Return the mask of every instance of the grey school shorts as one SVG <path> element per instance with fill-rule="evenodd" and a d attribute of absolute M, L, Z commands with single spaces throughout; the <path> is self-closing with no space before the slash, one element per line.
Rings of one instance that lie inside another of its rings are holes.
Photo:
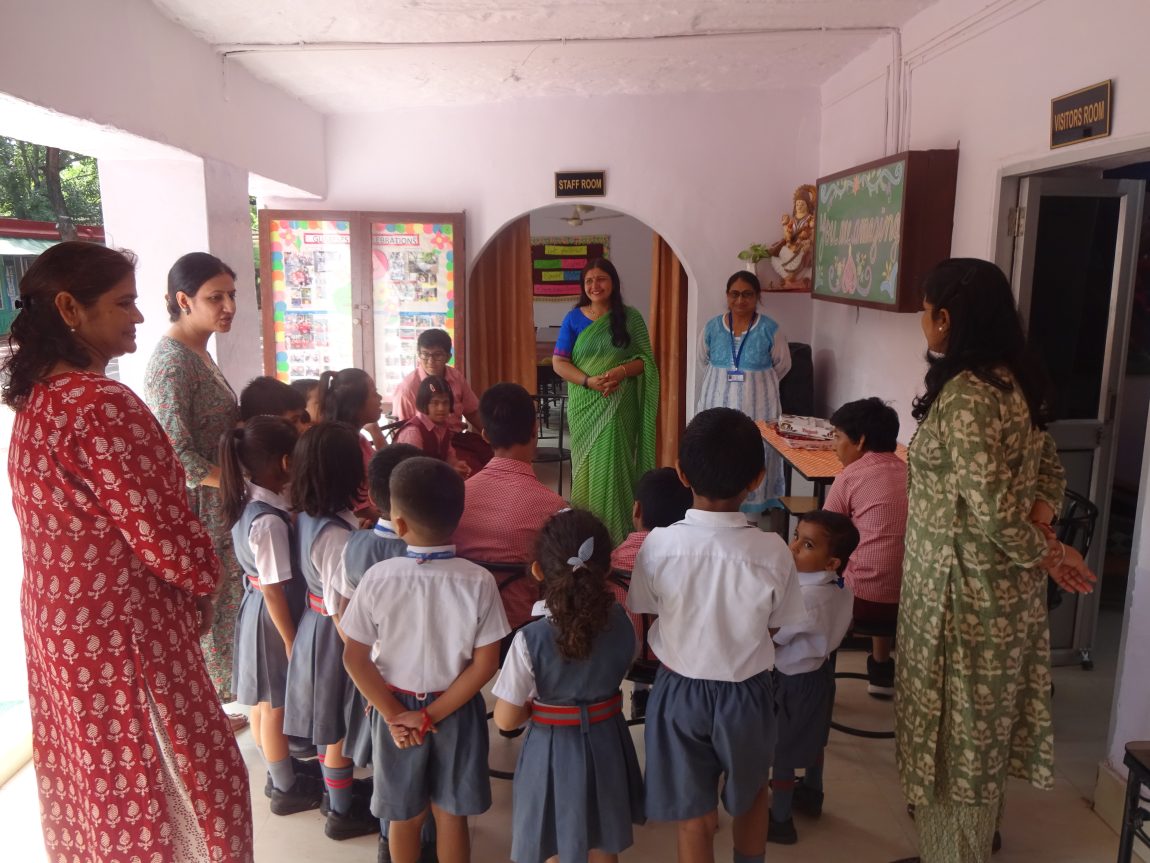
<path fill-rule="evenodd" d="M 377 712 L 372 715 L 374 782 L 371 811 L 376 817 L 390 821 L 406 821 L 418 815 L 432 803 L 452 815 L 467 816 L 480 814 L 488 809 L 492 802 L 488 763 L 489 744 L 485 705 L 482 695 L 477 695 L 437 725 L 437 732 L 426 735 L 423 745 L 401 750 L 395 745 L 386 724 Z M 395 697 L 409 709 L 417 710 L 427 705 L 410 695 L 395 692 Z"/>
<path fill-rule="evenodd" d="M 659 821 L 678 821 L 699 817 L 715 809 L 719 798 L 732 817 L 745 813 L 768 782 L 776 738 L 772 676 L 769 670 L 737 683 L 687 678 L 663 667 L 659 669 L 648 703 L 645 730 L 646 769 L 645 782 L 647 817 Z M 723 780 L 721 796 L 717 791 Z"/>

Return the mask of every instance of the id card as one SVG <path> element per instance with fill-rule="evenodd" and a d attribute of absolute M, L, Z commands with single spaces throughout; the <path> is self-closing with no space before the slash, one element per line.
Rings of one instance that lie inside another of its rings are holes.
<path fill-rule="evenodd" d="M 738 370 L 728 370 L 726 374 L 727 384 L 738 383 L 740 384 L 745 382 L 745 372 Z"/>

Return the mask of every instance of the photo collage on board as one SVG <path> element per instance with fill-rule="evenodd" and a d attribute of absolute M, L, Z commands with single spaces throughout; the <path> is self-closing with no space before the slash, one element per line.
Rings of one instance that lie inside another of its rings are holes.
<path fill-rule="evenodd" d="M 390 393 L 415 366 L 417 337 L 424 330 L 438 328 L 453 334 L 454 322 L 452 313 L 451 278 L 443 264 L 450 251 L 437 246 L 434 234 L 397 232 L 374 236 L 373 274 L 376 294 L 376 332 L 378 372 L 381 392 Z"/>
<path fill-rule="evenodd" d="M 342 368 L 350 364 L 350 346 L 342 335 L 332 332 L 333 314 L 338 315 L 349 298 L 350 262 L 347 241 L 344 232 L 333 233 L 321 230 L 297 230 L 296 235 L 301 241 L 283 250 L 284 331 L 282 347 L 287 353 L 289 379 L 316 378 L 325 370 Z"/>

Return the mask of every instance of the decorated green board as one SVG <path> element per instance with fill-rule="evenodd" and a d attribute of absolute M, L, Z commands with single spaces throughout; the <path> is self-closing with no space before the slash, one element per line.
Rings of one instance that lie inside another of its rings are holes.
<path fill-rule="evenodd" d="M 906 177 L 906 163 L 905 159 L 834 180 L 822 182 L 818 185 L 816 267 L 813 289 L 815 293 L 863 300 L 894 306 L 897 294 L 904 184 Z"/>
<path fill-rule="evenodd" d="M 921 306 L 920 284 L 923 276 L 937 263 L 949 256 L 957 166 L 957 150 L 908 151 L 818 180 L 812 295 L 816 298 L 900 312 L 915 311 Z"/>

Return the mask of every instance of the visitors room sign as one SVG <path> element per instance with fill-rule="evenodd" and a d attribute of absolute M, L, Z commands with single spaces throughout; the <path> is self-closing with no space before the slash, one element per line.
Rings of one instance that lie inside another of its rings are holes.
<path fill-rule="evenodd" d="M 605 170 L 599 171 L 572 171 L 555 173 L 555 198 L 561 198 L 603 197 L 606 193 Z"/>
<path fill-rule="evenodd" d="M 1106 137 L 1111 134 L 1112 104 L 1112 79 L 1056 98 L 1051 100 L 1051 148 L 1057 148 L 1097 138 Z"/>

